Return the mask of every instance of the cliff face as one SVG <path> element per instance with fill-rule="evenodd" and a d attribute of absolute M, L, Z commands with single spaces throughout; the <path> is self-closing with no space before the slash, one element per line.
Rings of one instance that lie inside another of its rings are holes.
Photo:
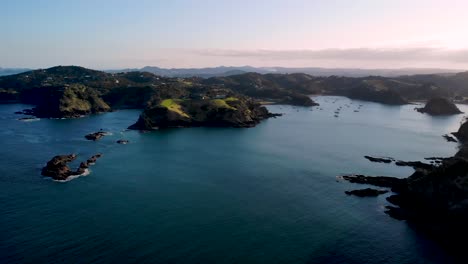
<path fill-rule="evenodd" d="M 418 108 L 417 110 L 422 113 L 426 113 L 430 115 L 451 115 L 458 114 L 462 113 L 454 103 L 445 98 L 437 97 L 439 98 L 434 98 L 428 101 L 424 108 Z"/>
<path fill-rule="evenodd" d="M 38 88 L 36 100 L 37 100 L 37 106 L 34 110 L 34 114 L 38 117 L 42 117 L 47 118 L 51 117 L 56 118 L 71 118 L 94 113 L 106 112 L 111 110 L 109 106 L 100 98 L 94 89 L 80 85 L 69 85 L 71 86 L 59 87 L 50 87 Z M 35 96 L 34 92 L 29 96 Z"/>
<path fill-rule="evenodd" d="M 268 112 L 266 108 L 250 100 L 251 99 L 230 97 L 225 99 L 211 99 L 201 100 L 179 99 L 167 99 L 160 101 L 144 110 L 135 124 L 129 127 L 132 129 L 151 130 L 160 128 L 179 127 L 194 127 L 199 126 L 222 127 L 251 127 L 256 125 L 262 120 L 275 115 Z"/>

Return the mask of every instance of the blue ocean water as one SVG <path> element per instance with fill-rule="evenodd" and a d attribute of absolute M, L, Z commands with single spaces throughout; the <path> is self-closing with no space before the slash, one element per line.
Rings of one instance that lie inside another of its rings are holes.
<path fill-rule="evenodd" d="M 366 187 L 337 180 L 337 176 L 346 173 L 407 177 L 413 169 L 369 162 L 363 156 L 389 156 L 404 160 L 421 160 L 425 157 L 454 155 L 458 144 L 446 142 L 441 135 L 457 130 L 464 115 L 448 117 L 431 117 L 414 111 L 415 105 L 389 106 L 339 97 L 323 96 L 315 98 L 322 106 L 313 108 L 273 105 L 268 108 L 273 112 L 285 113 L 282 117 L 267 120 L 254 128 L 245 129 L 223 128 L 199 128 L 173 129 L 144 133 L 125 129 L 138 118 L 139 110 L 126 110 L 69 120 L 45 119 L 27 122 L 19 121 L 13 113 L 28 106 L 14 104 L 0 106 L 0 263 L 348 263 L 450 263 L 454 260 L 434 242 L 411 228 L 403 221 L 397 221 L 384 214 L 385 195 L 374 198 L 358 198 L 345 195 L 344 191 Z M 54 182 L 39 175 L 42 167 L 53 155 L 75 153 L 79 156 L 77 163 L 99 152 L 105 154 L 91 169 L 91 174 L 65 183 Z M 86 141 L 83 135 L 102 129 L 113 133 L 97 142 Z M 121 138 L 131 140 L 126 146 L 114 142 Z M 339 117 L 334 117 L 334 111 L 341 106 Z M 466 113 L 468 107 L 459 106 Z"/>

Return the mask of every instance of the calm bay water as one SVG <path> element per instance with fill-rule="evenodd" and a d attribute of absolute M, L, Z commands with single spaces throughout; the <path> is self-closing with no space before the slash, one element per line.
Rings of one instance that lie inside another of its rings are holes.
<path fill-rule="evenodd" d="M 452 156 L 456 151 L 457 144 L 447 142 L 440 136 L 457 130 L 463 115 L 434 118 L 413 111 L 414 105 L 399 107 L 350 100 L 342 97 L 317 97 L 321 106 L 313 109 L 287 106 L 270 106 L 270 111 L 285 113 L 283 117 L 268 120 L 251 129 L 205 128 L 175 129 L 145 133 L 124 130 L 138 118 L 140 111 L 127 110 L 71 120 L 44 120 L 29 122 L 18 121 L 13 113 L 27 107 L 23 105 L 0 105 L 0 263 L 119 263 L 123 262 L 140 263 L 449 263 L 453 260 L 434 243 L 405 224 L 384 215 L 385 195 L 374 198 L 347 197 L 343 191 L 366 187 L 337 181 L 336 176 L 345 173 L 406 177 L 412 173 L 412 169 L 368 162 L 362 155 L 389 156 L 404 160 L 419 160 L 432 156 Z M 91 174 L 65 183 L 58 183 L 40 176 L 40 169 L 53 155 L 75 153 L 83 160 L 98 152 L 105 154 L 91 170 Z M 83 135 L 102 129 L 113 133 L 98 142 L 85 141 Z M 130 139 L 129 145 L 119 145 L 114 142 L 121 138 Z M 337 119 L 333 113 L 340 105 L 342 109 Z M 467 113 L 468 107 L 460 106 Z"/>

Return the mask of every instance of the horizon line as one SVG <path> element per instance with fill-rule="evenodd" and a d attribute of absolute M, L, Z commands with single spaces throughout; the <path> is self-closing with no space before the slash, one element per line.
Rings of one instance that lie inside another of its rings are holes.
<path fill-rule="evenodd" d="M 5 70 L 17 70 L 21 69 L 34 70 L 47 69 L 60 66 L 65 67 L 69 67 L 73 66 L 96 70 L 104 71 L 115 70 L 140 70 L 149 67 L 151 67 L 168 70 L 189 69 L 194 69 L 192 70 L 201 69 L 226 68 L 245 68 L 247 67 L 259 69 L 312 69 L 335 70 L 436 70 L 459 71 L 468 71 L 468 69 L 456 68 L 434 67 L 398 67 L 393 68 L 391 67 L 387 68 L 357 67 L 340 67 L 334 68 L 330 67 L 310 66 L 295 67 L 279 66 L 260 66 L 244 65 L 240 66 L 228 65 L 209 66 L 197 67 L 162 67 L 154 65 L 147 65 L 140 67 L 122 67 L 118 68 L 108 67 L 91 67 L 75 64 L 58 64 L 53 66 L 41 67 L 32 67 L 22 66 L 16 67 L 4 66 L 0 66 L 0 69 Z"/>

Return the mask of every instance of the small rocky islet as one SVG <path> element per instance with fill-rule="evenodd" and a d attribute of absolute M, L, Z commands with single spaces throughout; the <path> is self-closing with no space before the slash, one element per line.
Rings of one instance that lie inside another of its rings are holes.
<path fill-rule="evenodd" d="M 89 167 L 90 166 L 95 164 L 97 160 L 103 156 L 99 153 L 90 157 L 90 158 L 85 161 L 80 163 L 79 167 L 75 170 L 70 169 L 69 165 L 67 164 L 77 159 L 77 154 L 59 155 L 54 157 L 42 168 L 41 173 L 43 176 L 50 177 L 55 180 L 60 181 L 64 181 L 73 176 L 77 176 L 84 175 Z"/>
<path fill-rule="evenodd" d="M 416 108 L 417 111 L 423 113 L 436 116 L 441 115 L 453 115 L 460 114 L 462 113 L 455 104 L 448 99 L 446 98 L 441 97 L 437 97 L 429 100 L 424 107 L 420 108 Z"/>
<path fill-rule="evenodd" d="M 105 136 L 109 134 L 108 132 L 103 131 L 100 131 L 96 132 L 85 135 L 86 140 L 97 141 L 101 139 Z"/>
<path fill-rule="evenodd" d="M 116 141 L 116 143 L 124 145 L 130 143 L 130 141 L 125 139 L 120 139 Z"/>

